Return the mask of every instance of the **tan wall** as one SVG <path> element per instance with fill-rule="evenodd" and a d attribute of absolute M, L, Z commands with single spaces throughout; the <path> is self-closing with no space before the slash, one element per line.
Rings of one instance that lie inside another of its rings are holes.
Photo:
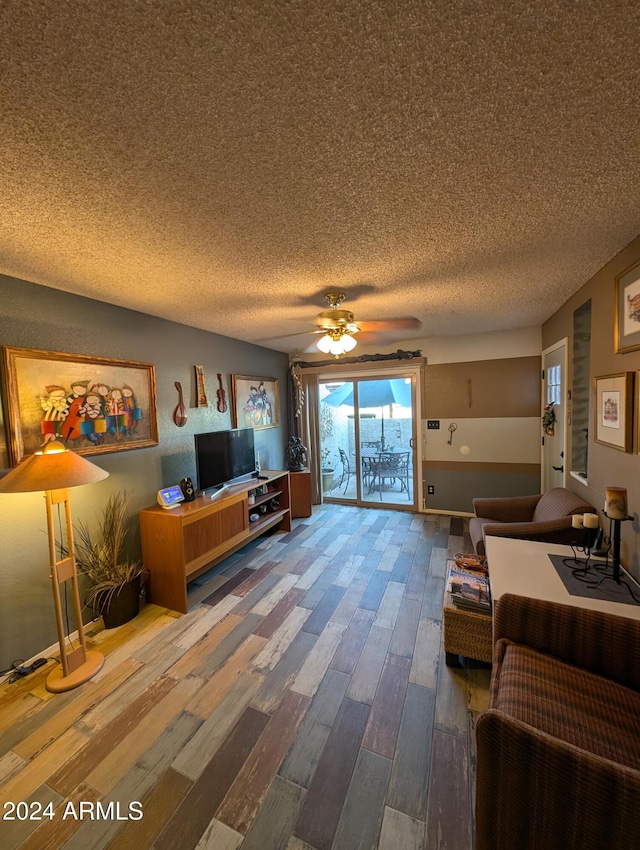
<path fill-rule="evenodd" d="M 437 419 L 440 427 L 436 430 L 424 429 L 424 472 L 426 508 L 472 513 L 473 497 L 522 495 L 540 492 L 540 471 L 541 357 L 537 355 L 428 365 L 425 369 L 424 392 L 425 419 Z M 428 493 L 429 484 L 435 488 L 434 495 Z M 450 435 L 449 427 L 455 425 L 455 431 Z"/>
<path fill-rule="evenodd" d="M 470 362 L 428 365 L 425 376 L 425 394 L 431 408 L 438 411 L 438 416 L 451 419 L 457 418 L 518 417 L 538 416 L 540 412 L 541 360 L 538 356 Z"/>
<path fill-rule="evenodd" d="M 570 353 L 573 345 L 573 312 L 590 298 L 592 303 L 590 378 L 592 388 L 595 377 L 633 371 L 636 378 L 635 397 L 636 401 L 634 453 L 625 453 L 597 443 L 593 440 L 593 393 L 590 404 L 590 419 L 588 485 L 584 485 L 571 478 L 568 487 L 602 510 L 607 486 L 627 487 L 630 513 L 635 515 L 635 521 L 622 524 L 622 561 L 636 577 L 640 577 L 640 527 L 638 523 L 640 508 L 640 457 L 638 453 L 638 410 L 637 403 L 640 387 L 640 350 L 621 354 L 615 352 L 615 278 L 640 259 L 640 237 L 638 237 L 600 270 L 558 311 L 543 326 L 543 348 L 547 348 L 564 337 L 568 337 Z M 568 457 L 573 456 L 569 445 Z"/>

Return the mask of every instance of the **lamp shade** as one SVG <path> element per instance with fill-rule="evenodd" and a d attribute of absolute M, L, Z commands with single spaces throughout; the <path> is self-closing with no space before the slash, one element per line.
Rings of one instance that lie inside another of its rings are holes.
<path fill-rule="evenodd" d="M 352 350 L 357 344 L 355 339 L 349 334 L 345 332 L 341 333 L 335 331 L 332 333 L 328 333 L 317 342 L 317 348 L 324 353 L 330 353 L 337 357 L 340 355 Z"/>
<path fill-rule="evenodd" d="M 341 341 L 342 347 L 344 352 L 352 351 L 356 346 L 357 342 L 353 337 L 349 335 L 345 335 Z"/>
<path fill-rule="evenodd" d="M 332 339 L 329 335 L 325 335 L 319 339 L 316 345 L 319 350 L 324 353 L 329 353 L 331 347 L 333 343 Z"/>
<path fill-rule="evenodd" d="M 51 441 L 43 451 L 29 456 L 0 480 L 0 493 L 17 493 L 63 489 L 96 482 L 108 477 L 109 473 L 103 470 L 74 452 L 68 450 L 60 441 Z"/>

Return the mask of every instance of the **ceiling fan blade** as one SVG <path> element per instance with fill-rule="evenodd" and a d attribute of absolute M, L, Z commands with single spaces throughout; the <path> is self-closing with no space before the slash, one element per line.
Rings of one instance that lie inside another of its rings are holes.
<path fill-rule="evenodd" d="M 307 330 L 293 333 L 285 334 L 281 334 L 263 338 L 258 338 L 254 341 L 257 343 L 262 342 L 266 342 L 283 339 L 302 336 L 306 336 L 312 334 L 318 334 L 323 333 L 326 331 L 318 330 Z"/>
<path fill-rule="evenodd" d="M 389 335 L 380 331 L 361 331 L 355 338 L 359 344 L 366 345 L 385 345 L 394 342 L 394 339 Z"/>
<path fill-rule="evenodd" d="M 320 353 L 318 348 L 317 347 L 317 342 L 315 341 L 309 345 L 303 349 L 302 348 L 303 353 Z"/>
<path fill-rule="evenodd" d="M 419 330 L 422 326 L 422 322 L 415 317 L 391 317 L 391 318 L 380 320 L 371 320 L 357 321 L 361 331 L 372 331 L 405 330 Z"/>

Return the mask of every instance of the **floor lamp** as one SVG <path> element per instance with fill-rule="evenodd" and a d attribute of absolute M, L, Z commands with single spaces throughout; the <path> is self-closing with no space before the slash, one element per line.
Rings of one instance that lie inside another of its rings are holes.
<path fill-rule="evenodd" d="M 87 681 L 101 669 L 105 660 L 101 653 L 87 650 L 82 619 L 82 607 L 80 602 L 68 488 L 99 481 L 108 477 L 108 473 L 66 448 L 61 442 L 51 441 L 42 451 L 29 456 L 0 480 L 0 493 L 13 493 L 45 491 L 47 523 L 51 572 L 61 663 L 49 675 L 46 681 L 46 689 L 56 693 L 73 689 Z M 67 650 L 64 628 L 60 586 L 67 581 L 71 582 L 72 594 L 79 644 L 75 649 Z M 53 507 L 60 504 L 64 505 L 66 525 L 66 558 L 57 559 Z"/>

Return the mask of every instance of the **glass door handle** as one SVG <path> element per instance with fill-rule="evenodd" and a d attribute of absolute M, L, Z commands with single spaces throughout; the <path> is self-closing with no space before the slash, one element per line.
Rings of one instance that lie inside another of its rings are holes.
<path fill-rule="evenodd" d="M 409 445 L 411 449 L 415 448 L 415 441 L 413 437 L 409 439 Z"/>

